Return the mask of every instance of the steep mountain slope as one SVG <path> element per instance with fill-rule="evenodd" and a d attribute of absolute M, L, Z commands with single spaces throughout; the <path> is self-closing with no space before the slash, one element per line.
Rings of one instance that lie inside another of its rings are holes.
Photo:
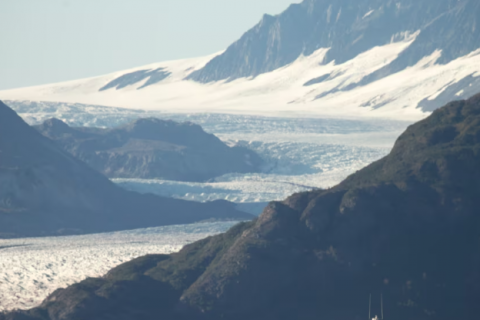
<path fill-rule="evenodd" d="M 383 46 L 390 43 L 405 33 L 421 32 L 411 46 L 403 52 L 388 67 L 395 66 L 393 71 L 396 72 L 413 65 L 438 50 L 442 51 L 442 56 L 437 62 L 445 63 L 466 55 L 480 47 L 480 31 L 477 27 L 477 22 L 480 4 L 473 0 L 440 0 L 436 1 L 422 0 L 342 0 L 338 1 L 322 0 L 306 0 L 301 3 L 292 5 L 280 15 L 273 17 L 266 14 L 260 23 L 250 30 L 239 40 L 233 44 L 222 54 L 214 58 L 203 68 L 192 73 L 189 78 L 197 81 L 206 82 L 255 76 L 278 69 L 293 62 L 301 55 L 309 56 L 320 48 L 330 48 L 324 59 L 324 63 L 332 62 L 343 63 L 376 46 Z"/>
<path fill-rule="evenodd" d="M 224 52 L 202 58 L 163 62 L 93 78 L 35 87 L 0 91 L 0 99 L 60 102 L 182 112 L 209 112 L 288 115 L 313 115 L 345 117 L 376 117 L 415 120 L 422 119 L 432 111 L 450 101 L 469 98 L 480 90 L 480 31 L 478 19 L 480 15 L 480 3 L 475 0 L 339 0 L 306 0 L 299 4 L 294 4 L 277 17 L 265 16 L 259 24 L 247 32 Z"/>
<path fill-rule="evenodd" d="M 258 172 L 263 160 L 254 152 L 242 147 L 229 147 L 212 134 L 208 134 L 198 125 L 191 123 L 180 123 L 152 118 L 137 120 L 127 125 L 111 129 L 79 128 L 72 128 L 58 119 L 51 119 L 35 127 L 40 133 L 53 140 L 63 149 L 88 164 L 93 168 L 111 178 L 123 178 L 158 179 L 189 181 L 205 181 L 229 173 L 241 173 Z"/>
<path fill-rule="evenodd" d="M 62 150 L 52 141 L 44 137 L 22 120 L 16 113 L 0 102 L 0 233 L 1 237 L 18 236 L 32 236 L 65 233 L 81 233 L 96 232 L 192 222 L 213 218 L 237 218 L 248 219 L 250 215 L 236 211 L 231 204 L 224 202 L 216 202 L 205 204 L 177 200 L 148 195 L 142 195 L 126 191 L 116 186 L 103 176 Z"/>
<path fill-rule="evenodd" d="M 297 194 L 282 202 L 272 202 L 256 221 L 240 224 L 226 233 L 191 244 L 178 253 L 170 255 L 146 256 L 115 268 L 103 279 L 90 279 L 54 293 L 37 309 L 7 314 L 2 319 L 152 319 L 329 319 L 337 320 L 362 319 L 367 316 L 369 295 L 376 300 L 383 296 L 385 314 L 390 319 L 477 319 L 480 309 L 477 301 L 480 294 L 480 218 L 478 211 L 480 184 L 480 94 L 467 101 L 454 102 L 435 112 L 429 118 L 410 127 L 398 140 L 390 155 L 353 175 L 333 189 Z M 373 313 L 380 313 L 380 306 L 378 302 L 373 305 Z"/>

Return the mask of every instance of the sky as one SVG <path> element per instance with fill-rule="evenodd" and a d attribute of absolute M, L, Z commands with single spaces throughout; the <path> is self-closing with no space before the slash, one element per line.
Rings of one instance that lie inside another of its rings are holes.
<path fill-rule="evenodd" d="M 265 13 L 274 15 L 283 12 L 290 4 L 301 0 L 0 0 L 0 90 L 65 81 L 95 76 L 156 62 L 208 55 L 224 49 L 257 23 Z"/>

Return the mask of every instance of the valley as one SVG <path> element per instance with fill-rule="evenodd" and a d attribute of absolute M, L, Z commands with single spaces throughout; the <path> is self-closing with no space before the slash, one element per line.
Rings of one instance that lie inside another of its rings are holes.
<path fill-rule="evenodd" d="M 52 103 L 43 103 L 37 108 L 26 102 L 8 102 L 27 122 L 34 125 L 56 116 L 73 126 L 101 125 L 106 128 L 120 126 L 142 117 L 153 117 L 181 122 L 188 121 L 201 125 L 206 131 L 219 137 L 228 145 L 238 145 L 256 152 L 265 162 L 261 173 L 229 174 L 214 179 L 208 182 L 189 182 L 148 179 L 111 179 L 114 183 L 126 189 L 142 193 L 153 193 L 161 196 L 200 202 L 219 200 L 227 200 L 235 203 L 238 209 L 258 216 L 270 201 L 282 200 L 291 194 L 334 186 L 349 175 L 387 154 L 400 131 L 411 123 L 402 121 L 367 121 L 320 118 L 290 118 L 212 114 L 168 114 L 121 109 L 117 110 L 92 106 L 68 106 Z M 35 307 L 49 294 L 55 290 L 83 280 L 87 277 L 103 276 L 107 271 L 119 264 L 147 254 L 170 253 L 179 251 L 184 245 L 214 234 L 225 231 L 237 222 L 217 222 L 171 227 L 163 227 L 89 235 L 49 238 L 32 238 L 8 240 L 0 240 L 0 247 L 5 247 L 0 254 L 5 260 L 0 272 L 0 292 L 4 292 L 0 310 Z"/>
<path fill-rule="evenodd" d="M 124 125 L 140 118 L 154 117 L 160 119 L 181 122 L 187 121 L 200 125 L 205 131 L 218 137 L 227 145 L 241 147 L 256 152 L 264 162 L 259 173 L 231 173 L 211 179 L 206 182 L 186 182 L 161 179 L 134 179 L 115 178 L 111 181 L 129 190 L 194 201 L 228 200 L 240 204 L 242 209 L 258 215 L 268 201 L 281 200 L 294 193 L 320 188 L 328 188 L 338 183 L 351 174 L 387 154 L 400 134 L 412 122 L 406 121 L 378 119 L 342 119 L 323 117 L 300 118 L 296 117 L 273 117 L 246 115 L 195 113 L 182 114 L 104 107 L 78 104 L 74 105 L 61 103 L 18 101 L 6 101 L 26 121 L 33 126 L 51 118 L 58 118 L 72 126 L 97 126 L 105 128 L 112 128 Z"/>
<path fill-rule="evenodd" d="M 168 58 L 150 59 L 192 41 L 177 36 L 180 26 L 193 33 L 207 26 L 229 33 L 238 19 L 249 14 L 254 5 L 245 0 L 245 11 L 223 16 L 222 5 L 198 0 L 180 17 L 145 19 L 167 11 L 159 1 L 114 3 L 99 21 L 79 17 L 87 2 L 63 1 L 59 9 L 29 16 L 28 23 L 18 24 L 28 12 L 21 8 L 4 39 L 10 44 L 18 31 L 18 46 L 28 42 L 29 51 L 6 48 L 15 51 L 0 71 L 24 86 L 15 88 L 7 83 L 0 90 L 0 320 L 292 320 L 348 320 L 384 318 L 391 320 L 477 320 L 480 313 L 480 77 L 480 2 L 476 0 L 297 0 L 279 14 L 258 16 L 257 23 L 223 44 L 216 36 L 206 33 L 193 42 L 199 51 L 178 51 Z M 206 18 L 213 12 L 225 22 Z M 81 36 L 72 37 L 81 24 Z"/>

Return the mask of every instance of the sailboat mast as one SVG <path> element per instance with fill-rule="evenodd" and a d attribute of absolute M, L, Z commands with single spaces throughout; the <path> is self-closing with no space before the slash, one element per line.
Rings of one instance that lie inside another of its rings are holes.
<path fill-rule="evenodd" d="M 369 302 L 369 315 L 368 319 L 371 320 L 371 295 L 370 293 Z"/>
<path fill-rule="evenodd" d="M 383 308 L 383 292 L 381 295 L 381 318 L 382 320 L 384 319 Z"/>

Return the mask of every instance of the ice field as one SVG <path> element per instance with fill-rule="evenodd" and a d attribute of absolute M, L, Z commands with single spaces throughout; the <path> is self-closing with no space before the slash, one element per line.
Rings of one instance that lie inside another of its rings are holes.
<path fill-rule="evenodd" d="M 229 145 L 242 145 L 255 151 L 266 161 L 262 173 L 248 174 L 229 174 L 205 183 L 193 183 L 159 180 L 116 179 L 116 183 L 131 190 L 197 201 L 224 199 L 237 203 L 240 209 L 258 215 L 268 201 L 281 200 L 296 192 L 333 186 L 349 175 L 387 154 L 398 136 L 410 123 L 390 120 L 351 120 L 328 118 L 289 118 L 219 114 L 179 114 L 61 103 L 17 102 L 6 102 L 27 121 L 32 124 L 54 117 L 61 119 L 74 126 L 91 126 L 112 127 L 143 117 L 155 117 L 180 121 L 190 121 L 201 125 L 205 131 L 215 134 Z M 229 222 L 212 223 L 158 228 L 104 234 L 51 238 L 0 240 L 0 310 L 31 307 L 37 305 L 52 291 L 91 276 L 101 276 L 114 266 L 139 256 L 151 253 L 167 253 L 179 250 L 184 244 L 226 230 L 235 223 Z"/>
<path fill-rule="evenodd" d="M 219 53 L 203 57 L 181 60 L 161 62 L 91 78 L 24 88 L 0 91 L 0 99 L 9 100 L 58 101 L 68 103 L 78 103 L 135 109 L 181 113 L 198 112 L 279 116 L 316 116 L 401 119 L 415 121 L 427 116 L 429 112 L 452 100 L 468 98 L 476 93 L 480 85 L 480 50 L 473 51 L 447 63 L 440 63 L 443 54 L 442 50 L 436 50 L 419 60 L 415 64 L 373 81 L 367 79 L 376 72 L 391 65 L 401 54 L 412 47 L 421 32 L 401 32 L 393 36 L 390 43 L 374 47 L 343 63 L 324 63 L 327 54 L 331 48 L 320 48 L 308 56 L 301 55 L 291 63 L 275 70 L 252 77 L 203 83 L 186 80 L 193 72 L 201 69 Z M 161 70 L 169 76 L 159 78 L 155 72 Z M 150 72 L 150 76 L 138 76 Z"/>
<path fill-rule="evenodd" d="M 170 253 L 180 250 L 183 245 L 227 230 L 237 222 L 216 222 L 177 226 L 173 226 L 100 234 L 80 236 L 59 237 L 0 240 L 0 311 L 31 308 L 41 303 L 46 296 L 58 288 L 62 288 L 88 277 L 97 277 L 102 276 L 112 268 L 122 263 L 147 254 Z"/>
<path fill-rule="evenodd" d="M 65 103 L 18 101 L 7 101 L 26 121 L 32 124 L 54 117 L 62 120 L 73 126 L 86 126 L 109 127 L 117 126 L 142 117 L 155 117 L 180 121 L 190 121 L 201 125 L 205 131 L 214 134 L 230 145 L 240 145 L 256 151 L 266 162 L 261 174 L 229 174 L 205 183 L 194 183 L 158 180 L 116 179 L 116 183 L 130 190 L 196 201 L 207 201 L 223 199 L 238 203 L 242 210 L 256 214 L 261 212 L 264 203 L 274 200 L 281 200 L 294 193 L 333 186 L 352 173 L 387 154 L 399 134 L 405 129 L 409 122 L 402 121 L 371 119 L 342 119 L 315 117 L 305 118 L 223 114 L 193 113 L 170 113 Z"/>
<path fill-rule="evenodd" d="M 209 201 L 222 199 L 242 204 L 260 202 L 268 202 L 274 200 L 282 200 L 294 193 L 333 186 L 351 173 L 380 158 L 388 152 L 388 148 L 376 148 L 310 143 L 268 142 L 242 142 L 237 143 L 248 147 L 258 152 L 267 162 L 263 173 L 253 174 L 228 174 L 206 183 L 195 183 L 159 180 L 123 179 L 114 179 L 116 183 L 127 189 L 143 193 L 153 193 L 166 196 L 196 201 Z"/>

